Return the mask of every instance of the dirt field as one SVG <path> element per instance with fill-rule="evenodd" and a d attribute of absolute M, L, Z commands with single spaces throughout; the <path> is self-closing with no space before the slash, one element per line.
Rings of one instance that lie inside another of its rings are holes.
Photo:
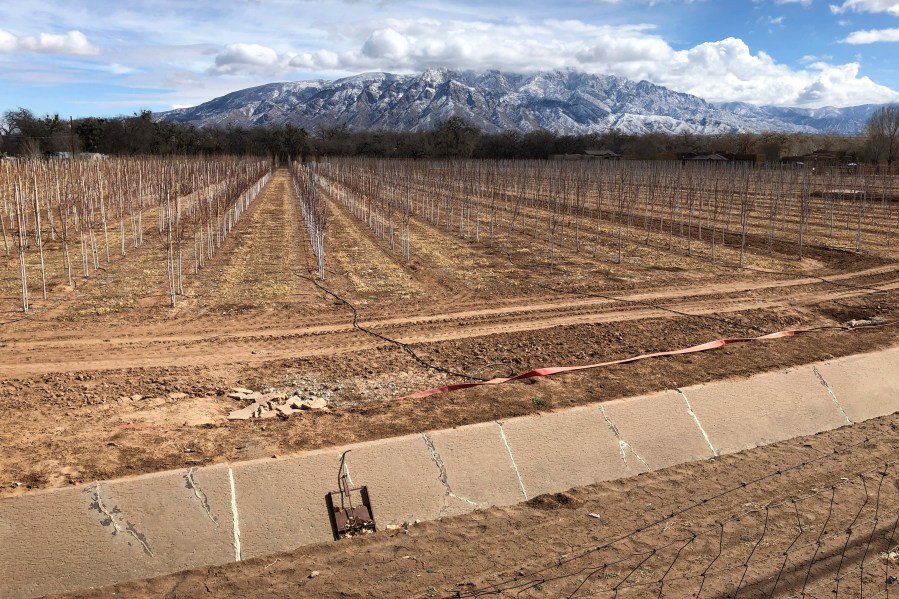
<path fill-rule="evenodd" d="M 412 223 L 412 260 L 404 261 L 338 201 L 329 200 L 327 278 L 322 285 L 346 303 L 323 291 L 311 278 L 314 262 L 288 172 L 282 168 L 254 202 L 217 254 L 196 274 L 188 274 L 177 308 L 168 308 L 162 246 L 149 242 L 122 258 L 114 257 L 97 276 L 78 280 L 75 288 L 53 288 L 47 301 L 34 300 L 30 317 L 22 319 L 14 292 L 0 298 L 0 496 L 176 467 L 260 457 L 512 416 L 756 372 L 899 344 L 899 327 L 815 333 L 789 340 L 752 343 L 711 352 L 413 400 L 400 398 L 407 393 L 462 380 L 446 370 L 488 378 L 543 366 L 590 363 L 686 346 L 722 337 L 753 336 L 786 328 L 837 324 L 860 318 L 899 319 L 899 264 L 888 251 L 871 255 L 809 246 L 801 263 L 788 254 L 750 253 L 749 270 L 636 242 L 626 244 L 622 262 L 560 245 L 551 271 L 539 235 L 520 234 L 511 250 L 466 240 L 422 220 Z M 285 420 L 228 421 L 227 414 L 244 405 L 226 396 L 234 386 L 291 391 L 328 400 L 329 410 L 304 412 Z M 408 345 L 420 362 L 402 347 L 353 326 L 352 304 L 363 328 Z M 17 263 L 12 259 L 3 264 L 3 281 L 13 281 Z"/>
<path fill-rule="evenodd" d="M 411 259 L 406 260 L 340 200 L 341 182 L 328 186 L 327 280 L 314 279 L 315 262 L 289 172 L 281 168 L 249 208 L 214 256 L 196 273 L 187 273 L 176 307 L 170 307 L 164 245 L 155 241 L 152 209 L 143 224 L 148 242 L 68 285 L 52 285 L 47 301 L 32 293 L 32 313 L 18 314 L 14 257 L 0 265 L 0 496 L 161 470 L 262 457 L 499 419 L 765 371 L 899 345 L 899 257 L 894 256 L 892 234 L 878 239 L 876 227 L 866 229 L 866 253 L 807 245 L 800 262 L 791 246 L 750 236 L 743 271 L 735 266 L 738 239 L 719 240 L 714 263 L 700 238 L 667 242 L 655 233 L 626 239 L 620 263 L 613 238 L 583 247 L 561 236 L 550 264 L 538 226 L 539 206 L 522 207 L 520 228 L 501 243 L 478 242 L 419 218 L 410 229 Z M 325 544 L 228 567 L 204 569 L 77 595 L 81 597 L 121 596 L 524 597 L 834 597 L 899 596 L 899 586 L 885 584 L 896 573 L 899 512 L 898 416 L 891 416 L 805 439 L 533 500 L 526 504 L 395 530 L 347 543 Z M 723 337 L 753 337 L 785 328 L 831 327 L 790 339 L 729 345 L 722 349 L 416 399 L 402 396 L 434 386 L 552 366 L 593 363 L 687 346 Z M 247 404 L 227 396 L 235 386 L 327 400 L 327 409 L 300 412 L 286 418 L 228 421 L 229 413 Z M 888 326 L 847 331 L 834 326 L 875 316 Z M 47 242 L 48 261 L 59 264 L 52 242 Z"/>

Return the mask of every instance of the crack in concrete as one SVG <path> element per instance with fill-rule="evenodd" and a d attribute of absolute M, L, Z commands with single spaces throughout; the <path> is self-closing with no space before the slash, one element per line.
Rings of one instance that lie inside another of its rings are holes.
<path fill-rule="evenodd" d="M 438 479 L 445 489 L 443 501 L 443 506 L 440 511 L 441 516 L 448 508 L 448 504 L 447 499 L 451 497 L 467 503 L 479 509 L 481 505 L 466 498 L 456 495 L 452 490 L 448 481 L 448 475 L 446 467 L 430 435 L 426 433 L 422 433 L 423 440 L 430 453 L 432 459 L 438 467 Z"/>
<path fill-rule="evenodd" d="M 121 511 L 118 506 L 114 506 L 110 509 L 104 503 L 101 494 L 101 485 L 98 481 L 93 488 L 92 500 L 90 507 L 106 518 L 99 523 L 104 527 L 109 526 L 113 526 L 112 536 L 116 536 L 120 533 L 128 535 L 135 539 L 140 545 L 143 551 L 150 557 L 155 557 L 155 556 L 144 534 L 140 533 L 132 523 L 124 518 Z M 130 540 L 127 544 L 131 545 Z"/>
<path fill-rule="evenodd" d="M 616 425 L 614 425 L 608 416 L 603 406 L 600 406 L 599 409 L 606 423 L 617 439 L 618 442 L 620 455 L 626 469 L 630 470 L 631 468 L 627 460 L 627 449 L 651 472 L 652 468 L 648 464 L 622 437 Z"/>
<path fill-rule="evenodd" d="M 193 491 L 194 495 L 201 505 L 208 518 L 213 522 L 217 524 L 217 519 L 211 510 L 211 507 L 207 496 L 196 481 L 194 476 L 199 469 L 198 467 L 192 467 L 183 474 L 186 488 Z"/>
<path fill-rule="evenodd" d="M 853 424 L 852 420 L 848 416 L 844 410 L 842 405 L 825 379 L 816 366 L 813 366 L 813 372 L 822 386 L 824 386 L 832 400 L 838 408 L 848 424 Z"/>
<path fill-rule="evenodd" d="M 232 517 L 233 540 L 232 542 L 235 553 L 235 561 L 241 561 L 241 534 L 239 526 L 239 520 L 234 477 L 232 468 L 229 465 L 228 470 Z"/>
<path fill-rule="evenodd" d="M 522 477 L 516 463 L 506 436 L 504 431 L 504 427 L 502 421 L 495 421 L 499 428 L 500 435 L 509 457 L 525 501 L 529 499 Z"/>
<path fill-rule="evenodd" d="M 685 393 L 680 389 L 674 390 L 681 395 L 686 404 L 688 412 L 701 433 L 707 445 L 715 457 L 719 456 L 719 452 L 713 446 L 707 433 L 699 420 L 692 407 L 691 403 Z"/>

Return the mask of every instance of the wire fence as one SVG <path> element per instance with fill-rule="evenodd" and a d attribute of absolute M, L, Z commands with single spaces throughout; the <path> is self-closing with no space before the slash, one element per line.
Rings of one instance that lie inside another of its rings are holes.
<path fill-rule="evenodd" d="M 899 597 L 899 460 L 885 461 L 816 485 L 803 492 L 761 504 L 740 501 L 741 495 L 762 483 L 789 486 L 788 476 L 872 443 L 895 440 L 896 431 L 889 431 L 786 468 L 770 472 L 751 481 L 745 481 L 680 508 L 666 510 L 661 518 L 530 572 L 520 571 L 514 578 L 447 596 L 452 598 L 497 596 L 508 597 L 624 598 L 671 597 L 750 599 L 754 598 Z M 741 510 L 727 510 L 737 504 Z"/>

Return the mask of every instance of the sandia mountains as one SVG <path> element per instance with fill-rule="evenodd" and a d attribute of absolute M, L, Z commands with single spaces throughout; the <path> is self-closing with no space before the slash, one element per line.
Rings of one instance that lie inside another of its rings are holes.
<path fill-rule="evenodd" d="M 803 109 L 733 103 L 716 104 L 645 81 L 635 82 L 621 77 L 592 75 L 570 71 L 553 71 L 524 75 L 496 71 L 476 72 L 433 69 L 417 75 L 400 75 L 376 72 L 335 80 L 316 80 L 268 84 L 231 93 L 194 107 L 178 109 L 156 115 L 160 119 L 206 126 L 247 126 L 291 123 L 311 131 L 343 125 L 352 130 L 420 131 L 430 129 L 449 117 L 459 116 L 486 132 L 547 130 L 559 134 L 600 133 L 614 129 L 631 135 L 650 132 L 711 134 L 767 131 L 858 134 L 877 105 L 837 108 Z"/>

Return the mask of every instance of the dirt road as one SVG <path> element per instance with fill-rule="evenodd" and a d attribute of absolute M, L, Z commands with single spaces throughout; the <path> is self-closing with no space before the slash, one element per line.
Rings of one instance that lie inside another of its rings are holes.
<path fill-rule="evenodd" d="M 796 309 L 836 299 L 846 299 L 899 289 L 899 265 L 889 265 L 854 273 L 817 279 L 806 277 L 778 281 L 714 284 L 675 290 L 594 298 L 550 301 L 546 298 L 533 298 L 528 304 L 377 320 L 362 320 L 360 325 L 409 345 L 552 328 L 560 326 L 614 322 L 663 317 L 675 312 L 699 317 L 760 309 Z M 18 341 L 14 332 L 0 337 L 0 377 L 15 377 L 56 372 L 237 363 L 252 363 L 291 358 L 322 357 L 376 348 L 385 342 L 355 329 L 350 323 L 242 330 L 223 321 L 218 328 L 211 328 L 208 322 L 129 328 L 123 337 L 120 330 L 99 330 L 70 339 L 59 339 L 59 334 L 35 332 Z M 255 292 L 237 299 L 211 294 L 220 302 L 264 302 L 270 286 L 298 286 L 305 283 L 311 293 L 315 286 L 300 277 L 282 283 L 262 268 L 250 267 L 246 255 L 255 255 L 256 241 L 241 245 L 241 252 L 218 277 L 249 282 Z M 267 232 L 272 221 L 267 214 L 283 211 L 258 211 Z M 285 260 L 290 261 L 294 245 L 289 243 L 283 248 Z M 271 243 L 262 243 L 263 249 L 272 247 Z"/>

